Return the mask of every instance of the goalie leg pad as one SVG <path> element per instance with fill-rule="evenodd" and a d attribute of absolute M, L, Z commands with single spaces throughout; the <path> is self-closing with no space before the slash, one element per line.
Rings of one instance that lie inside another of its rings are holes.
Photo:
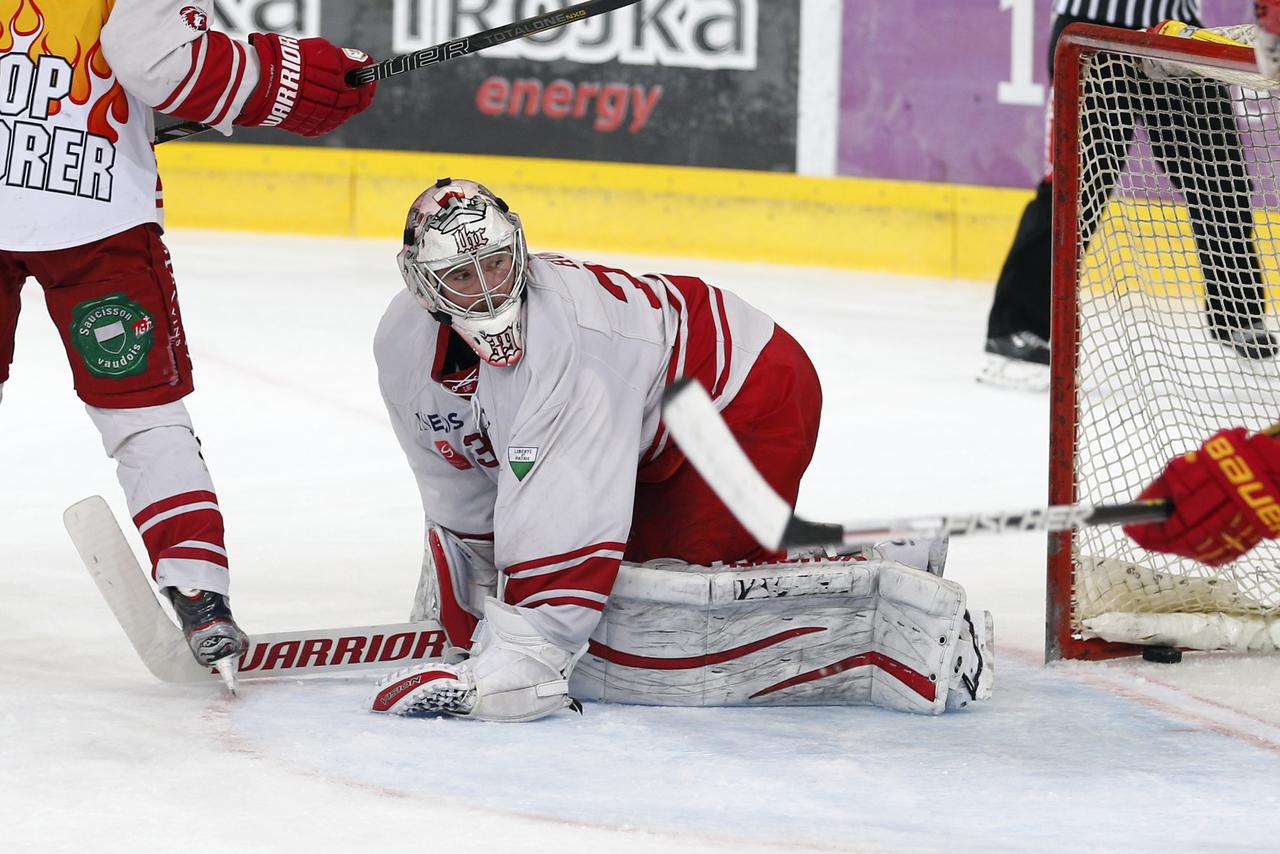
<path fill-rule="evenodd" d="M 963 638 L 965 595 L 960 585 L 894 562 L 843 558 L 826 560 L 779 561 L 738 568 L 711 568 L 664 562 L 635 565 L 624 564 L 603 618 L 574 674 L 570 692 L 579 699 L 676 706 L 871 704 L 918 713 L 938 714 L 947 709 L 952 684 L 963 684 L 954 670 Z M 977 662 L 967 653 L 961 667 L 970 677 Z M 990 668 L 984 690 L 989 696 Z"/>
<path fill-rule="evenodd" d="M 435 523 L 428 523 L 421 574 L 410 615 L 410 623 L 439 619 L 451 644 L 464 649 L 470 646 L 472 635 L 483 612 L 485 599 L 497 595 L 498 574 L 494 565 L 492 541 L 475 538 L 463 538 Z"/>

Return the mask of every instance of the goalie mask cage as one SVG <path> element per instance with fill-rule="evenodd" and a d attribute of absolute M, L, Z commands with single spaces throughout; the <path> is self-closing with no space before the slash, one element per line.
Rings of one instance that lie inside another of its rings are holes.
<path fill-rule="evenodd" d="M 1257 73 L 1251 48 L 1088 25 L 1067 27 L 1056 50 L 1053 136 L 1054 220 L 1050 504 L 1129 502 L 1177 454 L 1186 453 L 1221 428 L 1243 426 L 1254 432 L 1280 420 L 1280 361 L 1241 355 L 1219 340 L 1219 334 L 1271 324 L 1267 285 L 1280 282 L 1274 233 L 1280 202 L 1280 94 Z M 1046 658 L 1099 659 L 1137 653 L 1145 643 L 1201 649 L 1274 650 L 1280 643 L 1280 541 L 1267 541 L 1239 561 L 1220 568 L 1142 550 L 1116 526 L 1049 534 Z M 1251 43 L 1251 26 L 1217 31 Z"/>

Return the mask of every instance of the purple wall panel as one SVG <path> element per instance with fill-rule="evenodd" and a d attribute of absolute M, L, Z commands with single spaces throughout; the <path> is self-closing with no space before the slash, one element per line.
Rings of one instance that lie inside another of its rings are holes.
<path fill-rule="evenodd" d="M 1036 85 L 1048 82 L 1046 54 L 1053 0 L 1008 0 L 1009 9 L 1001 9 L 1001 0 L 845 0 L 840 117 L 837 168 L 840 175 L 1027 188 L 1039 180 L 1044 168 L 1044 104 L 1009 104 L 998 101 L 999 83 L 1012 79 L 1015 35 L 1033 42 L 1024 71 Z M 1209 26 L 1247 21 L 1247 0 L 1204 0 L 1204 19 Z"/>

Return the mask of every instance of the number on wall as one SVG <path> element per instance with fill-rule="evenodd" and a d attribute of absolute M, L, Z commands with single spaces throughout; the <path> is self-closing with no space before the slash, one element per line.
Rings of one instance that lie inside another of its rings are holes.
<path fill-rule="evenodd" d="M 1001 11 L 1012 10 L 1010 79 L 998 84 L 997 101 L 1002 104 L 1036 106 L 1043 105 L 1045 96 L 1045 86 L 1034 82 L 1035 15 L 1034 8 L 1035 0 L 999 0 Z"/>

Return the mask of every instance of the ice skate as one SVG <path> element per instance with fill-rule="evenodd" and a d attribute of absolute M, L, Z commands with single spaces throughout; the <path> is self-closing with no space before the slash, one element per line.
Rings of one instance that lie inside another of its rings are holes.
<path fill-rule="evenodd" d="M 248 648 L 248 638 L 235 622 L 226 597 L 220 594 L 187 588 L 166 588 L 166 592 L 178 618 L 192 654 L 201 665 L 216 667 L 232 693 L 236 692 L 235 674 L 237 658 Z"/>
<path fill-rule="evenodd" d="M 1213 338 L 1242 357 L 1255 360 L 1263 360 L 1273 358 L 1280 349 L 1275 335 L 1268 331 L 1259 319 L 1240 325 L 1210 323 L 1210 330 Z"/>
<path fill-rule="evenodd" d="M 1039 392 L 1048 390 L 1050 380 L 1049 365 L 1050 350 L 1049 343 L 1032 332 L 1025 331 L 1003 336 L 988 338 L 985 347 L 985 362 L 976 379 L 982 383 L 1008 389 Z"/>

